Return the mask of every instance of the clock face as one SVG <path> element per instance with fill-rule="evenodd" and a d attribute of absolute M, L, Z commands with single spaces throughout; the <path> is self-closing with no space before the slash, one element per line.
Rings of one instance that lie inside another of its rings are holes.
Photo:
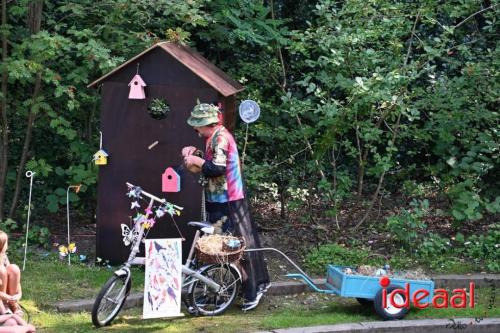
<path fill-rule="evenodd" d="M 239 110 L 239 114 L 241 119 L 246 123 L 251 123 L 255 121 L 259 118 L 260 114 L 260 108 L 258 104 L 254 101 L 252 100 L 244 100 L 240 105 Z"/>

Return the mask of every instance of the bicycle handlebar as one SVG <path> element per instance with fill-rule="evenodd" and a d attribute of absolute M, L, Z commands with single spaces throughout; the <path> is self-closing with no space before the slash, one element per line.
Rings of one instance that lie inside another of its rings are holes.
<path fill-rule="evenodd" d="M 168 202 L 164 199 L 161 199 L 141 189 L 141 193 L 150 198 L 161 203 L 165 203 Z M 126 182 L 127 186 L 132 187 L 138 187 L 128 182 Z"/>

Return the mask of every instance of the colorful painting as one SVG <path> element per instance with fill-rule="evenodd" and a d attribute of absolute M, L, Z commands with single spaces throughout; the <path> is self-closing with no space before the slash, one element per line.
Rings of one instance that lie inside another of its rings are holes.
<path fill-rule="evenodd" d="M 145 286 L 144 295 L 143 318 L 153 318 L 183 316 L 180 311 L 182 282 L 181 278 L 182 268 L 182 252 L 181 239 L 148 239 L 145 241 L 146 255 Z"/>

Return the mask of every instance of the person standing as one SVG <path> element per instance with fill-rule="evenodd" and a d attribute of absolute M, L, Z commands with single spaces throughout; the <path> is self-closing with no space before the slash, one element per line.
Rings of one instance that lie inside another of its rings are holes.
<path fill-rule="evenodd" d="M 200 172 L 207 182 L 205 186 L 205 204 L 209 222 L 215 225 L 220 231 L 243 237 L 248 248 L 260 248 L 260 242 L 245 195 L 241 166 L 236 143 L 232 135 L 219 121 L 219 109 L 211 104 L 202 103 L 195 106 L 187 122 L 202 137 L 206 139 L 204 158 L 199 155 L 197 148 L 192 146 L 184 147 L 182 153 L 186 167 L 193 172 Z M 256 307 L 270 284 L 267 266 L 261 252 L 246 253 L 241 263 L 243 279 L 243 294 L 245 300 L 241 308 L 245 311 L 250 310 Z"/>

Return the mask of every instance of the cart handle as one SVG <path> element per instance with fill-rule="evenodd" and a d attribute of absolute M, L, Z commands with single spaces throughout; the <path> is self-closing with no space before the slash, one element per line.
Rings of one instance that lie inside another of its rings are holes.
<path fill-rule="evenodd" d="M 307 285 L 312 289 L 317 292 L 327 294 L 341 294 L 334 290 L 324 289 L 320 289 L 314 282 L 310 280 L 310 278 L 303 275 L 303 274 L 294 273 L 292 274 L 286 274 L 286 278 L 287 277 L 295 279 L 300 279 L 304 280 Z"/>
<path fill-rule="evenodd" d="M 281 251 L 275 248 L 257 248 L 255 249 L 247 249 L 243 252 L 249 252 L 268 251 L 273 251 L 278 253 L 282 256 L 298 270 L 302 275 L 305 279 L 309 280 L 310 283 L 314 285 L 315 284 L 311 282 L 314 281 L 294 262 L 285 254 Z"/>
<path fill-rule="evenodd" d="M 292 273 L 286 274 L 287 277 L 301 279 L 305 281 L 308 286 L 317 292 L 328 294 L 335 294 L 335 291 L 330 290 L 326 290 L 318 288 L 310 277 L 292 260 L 285 254 L 281 251 L 275 248 L 258 248 L 254 249 L 247 249 L 243 252 L 251 252 L 268 251 L 272 251 L 276 252 L 282 256 L 300 272 L 300 274 L 295 273 L 291 274 Z"/>

